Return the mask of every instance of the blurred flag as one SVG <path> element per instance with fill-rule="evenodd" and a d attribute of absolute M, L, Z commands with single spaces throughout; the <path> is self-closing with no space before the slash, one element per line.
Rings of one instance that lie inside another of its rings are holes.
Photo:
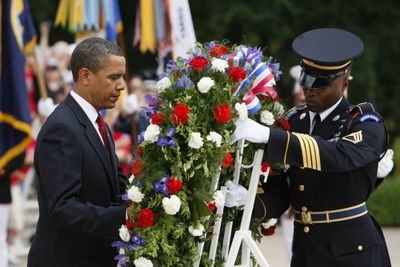
<path fill-rule="evenodd" d="M 184 56 L 192 48 L 194 48 L 196 40 L 195 33 L 188 0 L 142 0 L 138 2 L 136 13 L 135 30 L 133 41 L 133 46 L 139 45 L 139 48 L 142 53 L 149 51 L 153 53 L 157 47 L 158 53 L 158 58 L 159 66 L 157 72 L 162 72 L 169 59 L 175 59 L 180 56 Z"/>
<path fill-rule="evenodd" d="M 189 5 L 188 0 L 170 0 L 170 7 L 169 7 L 171 26 L 171 35 L 173 51 L 173 57 L 174 59 L 180 56 L 184 56 L 191 48 L 194 48 L 196 40 L 192 19 Z"/>
<path fill-rule="evenodd" d="M 27 0 L 2 0 L 0 3 L 1 24 L 0 31 L 1 40 L 0 53 L 1 60 L 0 93 L 0 169 L 2 169 L 10 160 L 24 152 L 31 139 L 30 117 L 27 90 L 25 80 L 24 59 L 24 53 L 28 53 L 32 51 L 36 43 L 36 37 L 33 22 L 31 17 Z"/>
<path fill-rule="evenodd" d="M 76 34 L 76 39 L 93 35 L 97 35 L 105 32 L 104 38 L 110 41 L 117 41 L 118 34 L 122 33 L 123 28 L 120 11 L 118 0 L 60 0 L 55 21 L 55 25 L 60 25 L 63 27 L 67 27 L 67 21 L 68 23 L 68 30 Z"/>

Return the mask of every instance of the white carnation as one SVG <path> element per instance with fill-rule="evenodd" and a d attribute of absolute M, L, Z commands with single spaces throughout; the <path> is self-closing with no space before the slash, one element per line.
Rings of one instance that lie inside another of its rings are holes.
<path fill-rule="evenodd" d="M 144 133 L 144 140 L 149 142 L 152 143 L 156 142 L 158 140 L 158 136 L 160 133 L 160 128 L 159 126 L 154 124 L 149 124 Z"/>
<path fill-rule="evenodd" d="M 207 93 L 215 84 L 214 80 L 213 80 L 209 77 L 204 77 L 200 79 L 200 80 L 197 84 L 198 90 L 202 93 Z"/>
<path fill-rule="evenodd" d="M 159 93 L 160 92 L 161 92 L 170 87 L 172 83 L 171 82 L 168 77 L 165 77 L 163 78 L 156 83 L 156 87 Z"/>
<path fill-rule="evenodd" d="M 144 194 L 140 192 L 138 187 L 134 186 L 132 186 L 127 192 L 128 198 L 134 202 L 139 203 L 141 202 L 144 197 Z"/>
<path fill-rule="evenodd" d="M 216 147 L 220 147 L 221 145 L 222 140 L 222 136 L 216 132 L 213 131 L 208 134 L 210 135 L 207 135 L 206 139 L 209 141 L 214 142 L 216 145 Z"/>
<path fill-rule="evenodd" d="M 190 138 L 188 145 L 192 148 L 197 149 L 201 148 L 203 145 L 203 141 L 200 133 L 198 132 L 192 132 Z"/>
<path fill-rule="evenodd" d="M 179 198 L 175 195 L 170 196 L 172 197 L 164 197 L 162 201 L 162 204 L 164 209 L 166 213 L 170 215 L 174 215 L 179 212 L 181 206 L 181 202 Z"/>
<path fill-rule="evenodd" d="M 228 62 L 226 60 L 217 58 L 214 58 L 211 63 L 212 65 L 211 69 L 215 71 L 221 72 L 225 72 L 225 69 L 229 67 Z"/>
<path fill-rule="evenodd" d="M 235 104 L 235 108 L 237 111 L 239 115 L 239 118 L 242 119 L 247 118 L 248 116 L 248 111 L 245 103 L 244 102 L 242 103 L 237 103 Z"/>
<path fill-rule="evenodd" d="M 196 236 L 202 236 L 204 231 L 204 226 L 202 224 L 198 224 L 198 226 L 197 224 L 195 229 L 193 226 L 194 225 L 190 225 L 188 229 L 188 231 L 189 231 L 191 235 Z"/>
<path fill-rule="evenodd" d="M 265 110 L 261 112 L 260 117 L 261 122 L 267 125 L 272 125 L 275 121 L 273 113 L 269 112 L 271 111 Z"/>
<path fill-rule="evenodd" d="M 223 207 L 225 203 L 225 199 L 224 195 L 221 190 L 218 190 L 214 192 L 213 197 L 215 204 L 218 207 Z"/>
<path fill-rule="evenodd" d="M 138 259 L 134 260 L 134 263 L 135 267 L 153 267 L 153 263 L 151 261 L 144 257 L 139 257 Z"/>
<path fill-rule="evenodd" d="M 129 241 L 131 236 L 130 237 L 129 231 L 125 225 L 121 225 L 121 227 L 119 229 L 119 235 L 122 241 L 123 240 L 124 242 L 128 242 Z"/>

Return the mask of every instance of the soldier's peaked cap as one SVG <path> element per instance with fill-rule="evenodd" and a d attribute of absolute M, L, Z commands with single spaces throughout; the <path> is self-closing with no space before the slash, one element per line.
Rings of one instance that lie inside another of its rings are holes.
<path fill-rule="evenodd" d="M 341 29 L 331 28 L 321 28 L 308 31 L 296 37 L 292 44 L 293 51 L 302 58 L 301 63 L 302 69 L 307 69 L 320 74 L 329 74 L 341 71 L 351 66 L 352 61 L 361 55 L 364 49 L 364 45 L 361 39 L 353 33 Z"/>

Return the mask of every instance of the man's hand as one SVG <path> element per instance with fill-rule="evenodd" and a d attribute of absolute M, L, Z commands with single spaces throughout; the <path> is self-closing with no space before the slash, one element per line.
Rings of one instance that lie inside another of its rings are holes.
<path fill-rule="evenodd" d="M 243 209 L 246 202 L 247 196 L 247 189 L 240 185 L 236 184 L 235 184 L 230 180 L 225 183 L 225 185 L 228 189 L 225 197 L 225 206 L 228 207 L 237 207 L 242 206 Z"/>
<path fill-rule="evenodd" d="M 236 123 L 236 128 L 231 138 L 231 143 L 233 143 L 239 140 L 244 139 L 253 143 L 267 143 L 269 139 L 270 132 L 269 128 L 258 123 L 251 119 L 247 118 L 242 118 L 244 119 L 238 119 Z"/>
<path fill-rule="evenodd" d="M 388 149 L 386 152 L 386 153 L 383 158 L 379 161 L 378 165 L 377 176 L 379 178 L 384 178 L 390 173 L 393 168 L 394 164 L 393 159 L 393 155 L 394 153 L 392 149 Z"/>

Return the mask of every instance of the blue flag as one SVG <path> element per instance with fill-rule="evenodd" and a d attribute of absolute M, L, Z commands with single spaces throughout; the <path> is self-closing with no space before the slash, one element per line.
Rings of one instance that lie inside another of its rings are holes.
<path fill-rule="evenodd" d="M 30 13 L 27 0 L 2 0 L 0 3 L 0 23 L 1 21 L 0 34 L 1 41 L 0 52 L 1 63 L 0 90 L 0 170 L 4 168 L 10 160 L 24 152 L 31 139 L 31 135 L 30 116 L 28 104 L 28 97 L 25 79 L 25 62 L 24 53 L 32 51 L 36 43 L 36 37 L 33 22 Z"/>

